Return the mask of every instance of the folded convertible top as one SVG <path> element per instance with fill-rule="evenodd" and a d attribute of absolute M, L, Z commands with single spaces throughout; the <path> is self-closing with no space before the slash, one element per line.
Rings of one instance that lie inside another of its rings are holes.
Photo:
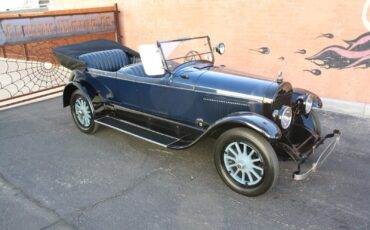
<path fill-rule="evenodd" d="M 79 56 L 83 54 L 104 50 L 119 49 L 123 50 L 128 56 L 130 58 L 138 58 L 140 57 L 139 53 L 114 41 L 105 39 L 98 39 L 100 40 L 95 40 L 63 46 L 57 47 L 53 49 L 54 54 L 56 55 L 60 62 L 60 64 L 69 69 L 72 70 L 78 69 L 83 70 L 86 68 L 86 63 L 80 60 L 79 61 Z"/>

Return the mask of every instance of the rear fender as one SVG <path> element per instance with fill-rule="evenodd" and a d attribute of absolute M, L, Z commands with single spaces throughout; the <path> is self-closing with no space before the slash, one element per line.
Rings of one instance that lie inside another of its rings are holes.
<path fill-rule="evenodd" d="M 106 98 L 112 98 L 112 92 L 106 87 L 93 77 L 90 74 L 78 71 L 72 71 L 70 78 L 71 82 L 65 86 L 63 94 L 63 107 L 70 106 L 70 99 L 73 92 L 78 89 L 82 92 L 87 99 L 91 107 L 95 113 L 95 109 L 100 107 L 106 102 Z"/>
<path fill-rule="evenodd" d="M 113 97 L 113 92 L 94 77 L 88 72 L 83 72 L 76 70 L 72 72 L 70 79 L 71 81 L 78 82 L 84 85 L 88 88 L 89 91 L 93 91 L 98 94 L 102 101 L 104 101 L 104 99 L 112 99 Z M 103 75 L 107 73 L 106 71 L 96 70 L 94 70 L 95 74 L 93 75 Z"/>
<path fill-rule="evenodd" d="M 101 97 L 99 95 L 97 91 L 86 82 L 82 81 L 81 82 L 77 82 L 73 81 L 66 85 L 64 89 L 63 96 L 63 106 L 65 107 L 70 105 L 71 96 L 76 89 L 80 90 L 87 100 L 91 109 L 92 109 L 93 116 L 96 117 L 98 112 L 100 117 L 105 110 L 105 104 Z"/>
<path fill-rule="evenodd" d="M 84 83 L 76 82 L 71 82 L 65 86 L 63 93 L 63 107 L 66 107 L 70 105 L 71 96 L 75 90 L 80 90 L 87 100 L 90 106 L 93 110 L 95 110 L 92 102 L 94 98 L 95 92 L 84 85 L 82 84 Z M 95 113 L 95 111 L 93 111 L 91 112 Z"/>

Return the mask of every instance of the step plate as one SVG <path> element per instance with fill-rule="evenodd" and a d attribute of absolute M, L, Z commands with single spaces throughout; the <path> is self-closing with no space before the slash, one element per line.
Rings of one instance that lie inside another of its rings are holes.
<path fill-rule="evenodd" d="M 163 134 L 146 128 L 129 122 L 112 117 L 108 116 L 101 118 L 95 120 L 96 123 L 115 129 L 119 131 L 139 138 L 161 146 L 166 147 L 172 143 L 176 142 L 180 139 L 178 139 L 174 137 Z"/>

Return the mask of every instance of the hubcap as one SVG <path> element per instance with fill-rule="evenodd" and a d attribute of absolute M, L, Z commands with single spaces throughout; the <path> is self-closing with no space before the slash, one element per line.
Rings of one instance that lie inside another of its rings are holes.
<path fill-rule="evenodd" d="M 264 173 L 263 165 L 263 161 L 259 153 L 249 145 L 243 142 L 232 142 L 225 148 L 223 156 L 224 160 L 225 167 L 228 173 L 233 179 L 242 184 L 250 186 L 258 184 L 262 180 Z"/>
<path fill-rule="evenodd" d="M 86 101 L 81 98 L 77 98 L 79 99 L 76 99 L 74 106 L 76 116 L 79 123 L 84 127 L 89 127 L 91 123 L 91 112 L 89 106 Z"/>

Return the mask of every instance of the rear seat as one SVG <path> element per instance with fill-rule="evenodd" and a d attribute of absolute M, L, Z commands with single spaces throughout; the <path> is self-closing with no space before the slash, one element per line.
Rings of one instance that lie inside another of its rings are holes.
<path fill-rule="evenodd" d="M 119 49 L 113 49 L 111 50 L 107 50 L 88 53 L 78 56 L 81 61 L 85 62 L 87 67 L 101 70 L 114 72 L 120 69 L 125 66 L 131 64 L 127 55 L 123 50 Z"/>

